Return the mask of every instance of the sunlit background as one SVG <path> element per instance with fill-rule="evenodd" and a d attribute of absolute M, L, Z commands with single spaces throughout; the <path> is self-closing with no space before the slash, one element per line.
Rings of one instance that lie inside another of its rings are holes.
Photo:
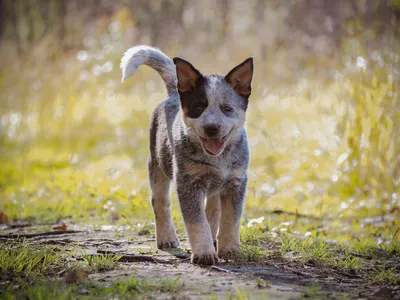
<path fill-rule="evenodd" d="M 153 221 L 145 163 L 148 155 L 148 126 L 152 110 L 167 96 L 162 81 L 154 70 L 144 66 L 127 82 L 121 83 L 120 59 L 126 49 L 139 43 L 158 47 L 169 56 L 182 56 L 204 73 L 225 73 L 249 56 L 255 56 L 255 75 L 247 122 L 251 159 L 244 225 L 251 219 L 272 232 L 291 230 L 300 235 L 325 236 L 336 240 L 368 239 L 375 243 L 387 243 L 398 236 L 400 208 L 400 109 L 399 89 L 400 69 L 400 4 L 399 0 L 285 1 L 243 1 L 237 0 L 199 1 L 107 0 L 91 1 L 16 0 L 0 2 L 1 65 L 0 76 L 0 206 L 3 221 L 53 222 L 63 220 L 88 224 L 119 224 L 132 226 Z M 174 219 L 181 224 L 177 200 L 173 195 Z M 301 226 L 296 223 L 301 216 Z"/>

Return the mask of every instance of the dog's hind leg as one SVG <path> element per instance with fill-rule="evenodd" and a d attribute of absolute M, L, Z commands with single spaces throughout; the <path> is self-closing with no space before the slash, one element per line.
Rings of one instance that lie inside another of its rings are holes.
<path fill-rule="evenodd" d="M 219 195 L 215 195 L 213 196 L 207 196 L 206 207 L 206 214 L 208 222 L 210 226 L 214 245 L 215 249 L 217 246 L 216 244 L 217 240 L 217 235 L 219 224 L 221 212 L 221 208 L 220 199 Z"/>
<path fill-rule="evenodd" d="M 179 240 L 176 233 L 172 220 L 170 202 L 169 192 L 170 180 L 160 168 L 151 162 L 150 158 L 148 163 L 151 192 L 151 201 L 155 217 L 156 236 L 157 246 L 160 249 L 177 248 L 179 244 Z"/>

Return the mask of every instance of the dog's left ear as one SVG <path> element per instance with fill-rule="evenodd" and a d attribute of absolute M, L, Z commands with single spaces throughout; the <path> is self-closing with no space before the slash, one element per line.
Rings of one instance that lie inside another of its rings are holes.
<path fill-rule="evenodd" d="M 225 77 L 225 79 L 232 88 L 239 94 L 247 98 L 251 95 L 251 84 L 253 76 L 253 72 L 254 68 L 253 63 L 253 57 L 250 57 L 240 64 L 231 70 Z"/>

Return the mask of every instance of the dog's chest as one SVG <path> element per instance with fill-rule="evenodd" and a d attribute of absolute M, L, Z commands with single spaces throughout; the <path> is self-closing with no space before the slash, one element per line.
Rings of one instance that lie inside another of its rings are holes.
<path fill-rule="evenodd" d="M 204 186 L 208 194 L 214 194 L 218 192 L 228 180 L 235 176 L 235 172 L 233 172 L 232 168 L 226 164 L 212 165 L 205 164 L 199 163 L 187 163 L 184 170 L 190 178 L 195 180 L 199 183 Z"/>

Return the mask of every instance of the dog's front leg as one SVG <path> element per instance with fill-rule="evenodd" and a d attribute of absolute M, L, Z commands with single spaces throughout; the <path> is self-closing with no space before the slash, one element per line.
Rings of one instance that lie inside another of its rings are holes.
<path fill-rule="evenodd" d="M 204 189 L 201 185 L 194 181 L 190 182 L 186 179 L 177 179 L 177 191 L 185 226 L 192 252 L 191 260 L 193 264 L 206 265 L 212 265 L 218 263 L 218 258 L 213 243 L 211 230 L 206 216 L 204 207 L 205 193 Z"/>
<path fill-rule="evenodd" d="M 210 226 L 213 240 L 214 247 L 216 248 L 217 246 L 217 234 L 219 226 L 221 211 L 220 198 L 218 193 L 217 195 L 211 196 L 207 196 L 206 207 L 205 209 L 208 222 Z"/>
<path fill-rule="evenodd" d="M 234 178 L 228 181 L 220 195 L 221 199 L 221 214 L 217 245 L 219 257 L 229 258 L 232 252 L 240 251 L 240 223 L 243 207 L 247 183 L 247 174 L 241 178 Z"/>

